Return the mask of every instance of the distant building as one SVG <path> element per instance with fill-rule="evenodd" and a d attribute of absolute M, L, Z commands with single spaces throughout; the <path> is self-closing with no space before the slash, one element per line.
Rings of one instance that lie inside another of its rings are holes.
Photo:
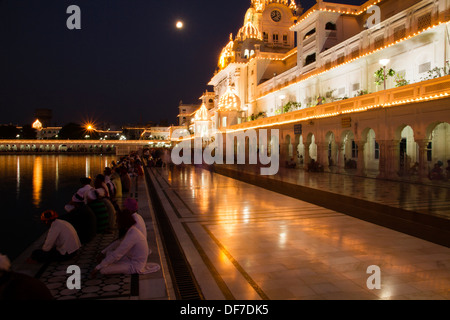
<path fill-rule="evenodd" d="M 196 110 L 200 107 L 200 104 L 183 104 L 180 100 L 179 108 L 178 121 L 179 126 L 189 126 L 190 123 Z"/>
<path fill-rule="evenodd" d="M 59 134 L 62 127 L 44 127 L 43 123 L 38 119 L 36 119 L 31 126 L 31 127 L 37 131 L 36 137 L 38 140 L 51 139 L 58 139 Z"/>

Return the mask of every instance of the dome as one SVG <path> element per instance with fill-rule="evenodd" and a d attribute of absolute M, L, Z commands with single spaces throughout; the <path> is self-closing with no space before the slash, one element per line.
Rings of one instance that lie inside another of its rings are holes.
<path fill-rule="evenodd" d="M 202 106 L 196 112 L 194 117 L 194 121 L 208 121 L 208 111 L 205 105 L 206 104 L 202 104 Z"/>
<path fill-rule="evenodd" d="M 239 33 L 238 33 L 241 38 L 242 42 L 243 41 L 248 38 L 262 40 L 262 38 L 261 34 L 256 26 L 250 21 L 248 21 L 239 31 Z"/>
<path fill-rule="evenodd" d="M 228 43 L 223 49 L 220 56 L 218 65 L 219 63 L 220 68 L 225 68 L 228 64 L 229 63 L 233 61 L 235 55 L 234 46 L 234 42 L 232 36 L 232 34 L 230 34 L 230 39 Z"/>
<path fill-rule="evenodd" d="M 247 11 L 245 15 L 244 22 L 244 26 L 247 22 L 251 21 L 249 22 L 255 23 L 255 22 L 257 18 L 256 10 L 252 7 L 250 7 Z"/>
<path fill-rule="evenodd" d="M 230 86 L 228 86 L 226 91 L 220 98 L 218 104 L 218 111 L 239 111 L 240 109 L 240 100 L 239 98 L 234 92 Z"/>
<path fill-rule="evenodd" d="M 41 122 L 37 119 L 32 125 L 32 128 L 38 130 L 42 130 L 43 126 Z"/>

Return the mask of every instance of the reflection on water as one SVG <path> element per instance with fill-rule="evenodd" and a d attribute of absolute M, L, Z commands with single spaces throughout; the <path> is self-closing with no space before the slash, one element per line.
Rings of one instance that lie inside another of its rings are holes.
<path fill-rule="evenodd" d="M 16 181 L 17 179 L 16 186 L 16 200 L 18 200 L 20 191 L 20 159 L 21 158 L 17 157 L 16 175 Z"/>
<path fill-rule="evenodd" d="M 39 206 L 41 201 L 42 185 L 43 179 L 42 174 L 42 159 L 39 155 L 38 157 L 36 157 L 34 161 L 33 172 L 33 181 L 32 185 L 33 191 L 33 203 L 35 207 Z"/>
<path fill-rule="evenodd" d="M 38 218 L 41 212 L 48 209 L 52 209 L 62 214 L 64 213 L 64 206 L 70 199 L 72 195 L 80 186 L 80 178 L 86 176 L 94 177 L 98 174 L 103 172 L 104 166 L 109 166 L 112 161 L 116 160 L 115 156 L 109 156 L 94 155 L 90 156 L 80 155 L 0 155 L 0 192 L 2 196 L 2 208 L 0 212 L 0 253 L 7 254 L 12 258 L 16 257 L 28 246 L 41 235 L 44 230 Z"/>

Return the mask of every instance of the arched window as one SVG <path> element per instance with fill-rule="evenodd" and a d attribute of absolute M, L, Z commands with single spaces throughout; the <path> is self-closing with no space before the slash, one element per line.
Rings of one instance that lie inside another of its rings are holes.
<path fill-rule="evenodd" d="M 314 27 L 313 29 L 306 33 L 304 37 L 304 40 L 308 38 L 314 34 L 315 34 L 316 30 Z"/>
<path fill-rule="evenodd" d="M 274 43 L 278 43 L 279 39 L 278 35 L 279 34 L 275 33 L 273 35 L 273 41 Z"/>
<path fill-rule="evenodd" d="M 249 58 L 249 50 L 247 49 L 245 49 L 244 53 L 244 57 L 245 59 Z"/>
<path fill-rule="evenodd" d="M 331 22 L 327 22 L 329 23 L 326 23 L 325 28 L 327 30 L 336 30 L 336 24 Z"/>
<path fill-rule="evenodd" d="M 316 54 L 314 53 L 312 54 L 311 54 L 306 57 L 304 66 L 308 65 L 316 61 Z"/>

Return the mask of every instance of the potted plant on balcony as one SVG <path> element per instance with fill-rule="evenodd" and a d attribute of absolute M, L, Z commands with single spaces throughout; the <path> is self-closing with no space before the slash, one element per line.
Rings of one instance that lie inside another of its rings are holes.
<path fill-rule="evenodd" d="M 448 75 L 450 74 L 450 64 L 447 60 L 443 68 L 435 67 L 427 72 L 427 76 L 424 78 L 422 78 L 422 81 L 433 79 Z"/>
<path fill-rule="evenodd" d="M 395 87 L 399 87 L 404 86 L 410 84 L 410 82 L 409 81 L 405 79 L 404 75 L 398 74 L 398 72 L 395 76 Z"/>
<path fill-rule="evenodd" d="M 297 110 L 301 108 L 301 103 L 297 102 L 293 102 L 291 101 L 287 103 L 283 107 L 283 113 L 285 113 Z"/>
<path fill-rule="evenodd" d="M 385 77 L 385 73 L 384 68 L 379 68 L 374 74 L 375 79 L 375 83 L 378 87 L 379 86 L 385 82 L 385 79 L 386 81 L 388 77 L 392 77 L 397 73 L 392 69 L 390 69 L 386 71 L 386 80 Z"/>
<path fill-rule="evenodd" d="M 354 97 L 362 96 L 368 94 L 369 94 L 368 90 L 358 90 Z"/>

